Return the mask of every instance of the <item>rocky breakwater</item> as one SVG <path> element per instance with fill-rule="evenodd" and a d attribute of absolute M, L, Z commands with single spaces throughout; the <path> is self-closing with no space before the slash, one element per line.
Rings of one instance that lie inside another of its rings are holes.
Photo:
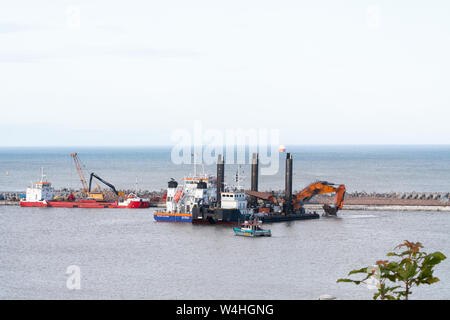
<path fill-rule="evenodd" d="M 421 211 L 450 211 L 450 192 L 402 192 L 380 193 L 354 192 L 345 194 L 344 209 L 365 210 L 397 210 L 406 211 L 410 210 Z M 316 205 L 330 204 L 333 200 L 333 195 L 321 195 L 315 197 L 305 204 L 307 205 L 305 206 L 317 204 Z"/>

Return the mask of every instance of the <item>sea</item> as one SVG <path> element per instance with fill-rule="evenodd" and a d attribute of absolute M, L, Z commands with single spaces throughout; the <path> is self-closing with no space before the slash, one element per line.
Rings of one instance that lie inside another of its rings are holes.
<path fill-rule="evenodd" d="M 172 178 L 178 181 L 195 172 L 216 175 L 216 164 L 209 164 L 206 157 L 202 165 L 198 153 L 195 159 L 197 164 L 194 169 L 194 157 L 187 157 L 190 163 L 178 164 L 172 159 L 172 147 L 126 147 L 122 148 L 100 147 L 67 147 L 19 148 L 0 148 L 0 192 L 5 191 L 23 192 L 33 182 L 40 180 L 42 167 L 47 178 L 55 188 L 81 188 L 81 183 L 71 154 L 77 152 L 86 179 L 92 171 L 119 189 L 136 189 L 136 183 L 141 190 L 159 190 L 167 188 L 167 182 Z M 340 184 L 345 184 L 348 191 L 371 192 L 450 192 L 450 145 L 431 146 L 292 146 L 287 148 L 293 157 L 293 189 L 300 190 L 312 182 L 319 180 Z M 250 154 L 247 148 L 243 163 L 237 165 L 237 149 L 232 158 L 224 151 L 226 165 L 225 170 L 225 183 L 232 186 L 236 183 L 236 173 L 239 173 L 239 183 L 245 188 L 250 188 Z M 259 190 L 284 190 L 285 153 L 278 153 L 270 156 L 275 170 L 259 177 Z M 261 164 L 261 170 L 270 166 Z"/>
<path fill-rule="evenodd" d="M 336 282 L 350 271 L 389 258 L 385 255 L 404 240 L 421 241 L 426 252 L 440 251 L 450 256 L 450 216 L 448 212 L 355 211 L 343 210 L 334 218 L 266 224 L 273 234 L 270 238 L 247 238 L 234 236 L 231 226 L 207 226 L 154 222 L 152 208 L 138 210 L 112 209 L 24 208 L 16 206 L 0 206 L 0 299 L 316 299 L 325 293 L 340 299 L 371 299 L 374 291 L 364 286 Z M 296 146 L 288 148 L 294 159 L 294 189 L 300 189 L 315 180 L 323 180 L 346 185 L 348 191 L 385 192 L 450 192 L 450 146 Z M 194 171 L 193 164 L 178 165 L 171 162 L 171 147 L 125 148 L 47 148 L 0 148 L 0 191 L 24 191 L 26 186 L 39 179 L 42 166 L 48 180 L 57 188 L 81 188 L 81 183 L 70 154 L 77 151 L 85 174 L 94 172 L 120 189 L 138 187 L 143 190 L 157 190 L 165 188 L 170 178 L 178 180 Z M 448 258 L 436 267 L 435 274 L 441 280 L 436 284 L 414 288 L 411 299 L 450 299 L 450 264 Z M 259 177 L 260 190 L 284 189 L 284 154 L 278 154 L 280 166 L 277 174 Z M 244 187 L 249 186 L 249 164 L 226 166 L 226 182 L 231 185 L 238 170 Z M 215 174 L 215 165 L 198 166 L 196 170 Z"/>

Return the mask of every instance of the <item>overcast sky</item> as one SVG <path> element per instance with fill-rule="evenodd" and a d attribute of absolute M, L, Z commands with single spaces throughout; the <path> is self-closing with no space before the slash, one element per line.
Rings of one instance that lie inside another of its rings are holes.
<path fill-rule="evenodd" d="M 88 0 L 57 1 L 1 0 L 0 5 L 0 146 L 81 145 L 169 145 L 172 129 L 191 129 L 195 120 L 201 120 L 205 129 L 248 128 L 279 129 L 282 144 L 407 144 L 450 143 L 450 1 L 364 1 L 298 1 L 193 0 L 185 1 L 124 1 Z"/>

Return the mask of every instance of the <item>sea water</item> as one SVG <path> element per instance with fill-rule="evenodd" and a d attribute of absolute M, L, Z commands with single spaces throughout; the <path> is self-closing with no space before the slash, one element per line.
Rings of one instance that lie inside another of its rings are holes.
<path fill-rule="evenodd" d="M 295 146 L 287 149 L 293 154 L 293 186 L 295 190 L 300 190 L 313 181 L 320 180 L 346 185 L 348 191 L 387 192 L 450 192 L 450 146 Z M 137 181 L 139 189 L 148 190 L 156 190 L 165 189 L 170 178 L 180 181 L 182 177 L 194 173 L 194 166 L 190 164 L 177 165 L 171 159 L 171 147 L 116 148 L 95 147 L 83 148 L 76 148 L 0 148 L 0 191 L 24 191 L 27 186 L 40 178 L 40 171 L 43 167 L 48 180 L 57 188 L 81 188 L 81 182 L 70 154 L 74 152 L 78 153 L 86 179 L 92 171 L 119 189 L 134 189 Z M 284 190 L 285 153 L 273 155 L 278 158 L 278 169 L 275 175 L 260 175 L 259 182 L 259 190 Z M 247 189 L 250 185 L 250 167 L 248 159 L 244 165 L 225 165 L 225 183 L 232 186 L 235 182 L 236 172 L 239 171 L 240 183 Z M 197 172 L 204 172 L 215 175 L 217 168 L 213 165 L 197 166 Z"/>
<path fill-rule="evenodd" d="M 346 277 L 350 270 L 374 264 L 378 260 L 388 259 L 385 254 L 404 240 L 421 241 L 428 252 L 439 250 L 450 257 L 450 244 L 448 233 L 450 226 L 450 215 L 445 212 L 377 212 L 340 211 L 338 218 L 328 218 L 267 224 L 272 231 L 272 237 L 252 238 L 235 236 L 231 226 L 209 226 L 180 223 L 154 222 L 152 215 L 153 209 L 90 209 L 5 207 L 0 207 L 0 299 L 272 299 L 316 299 L 323 294 L 329 294 L 341 299 L 370 299 L 374 292 L 366 287 L 345 283 L 335 283 L 338 278 Z M 450 262 L 446 260 L 436 267 L 435 274 L 441 281 L 431 286 L 423 286 L 413 289 L 412 299 L 450 299 Z M 71 265 L 80 268 L 79 289 L 66 285 L 72 274 L 67 274 Z"/>
<path fill-rule="evenodd" d="M 323 294 L 330 294 L 342 299 L 370 299 L 374 292 L 363 286 L 335 283 L 338 278 L 345 277 L 350 270 L 369 265 L 386 258 L 385 254 L 404 240 L 421 241 L 428 252 L 439 250 L 450 257 L 450 214 L 443 212 L 340 211 L 338 218 L 321 218 L 317 220 L 284 222 L 267 225 L 272 231 L 272 237 L 255 239 L 235 236 L 230 226 L 198 226 L 190 224 L 156 223 L 152 217 L 153 209 L 128 210 L 124 209 L 23 208 L 15 206 L 0 206 L 0 299 L 234 299 L 314 299 Z M 325 180 L 345 184 L 349 190 L 386 192 L 393 191 L 431 191 L 446 192 L 450 190 L 450 148 L 446 146 L 355 147 L 292 147 L 294 159 L 294 189 L 298 189 L 314 180 Z M 159 190 L 171 178 L 179 179 L 193 170 L 191 165 L 176 166 L 170 162 L 170 148 L 53 148 L 2 148 L 0 152 L 0 190 L 21 191 L 32 180 L 37 180 L 41 166 L 45 167 L 47 178 L 57 187 L 81 187 L 70 153 L 78 152 L 86 174 L 93 171 L 119 188 L 133 188 L 137 176 L 140 189 Z M 446 260 L 436 267 L 435 275 L 442 280 L 438 283 L 413 289 L 413 299 L 450 299 L 450 262 Z M 280 169 L 277 175 L 260 177 L 260 189 L 283 189 L 284 155 L 280 155 Z M 79 289 L 69 285 L 74 265 L 79 272 Z M 226 173 L 230 185 L 237 166 L 227 166 Z M 214 174 L 216 166 L 210 165 L 204 171 Z M 244 282 L 249 278 L 254 285 L 251 289 Z"/>

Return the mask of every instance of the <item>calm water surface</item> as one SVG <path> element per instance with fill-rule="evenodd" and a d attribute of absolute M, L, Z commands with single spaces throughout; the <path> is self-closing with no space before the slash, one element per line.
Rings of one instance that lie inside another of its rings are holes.
<path fill-rule="evenodd" d="M 349 284 L 336 284 L 336 279 L 345 276 L 349 270 L 373 263 L 385 257 L 385 253 L 404 240 L 422 241 L 428 251 L 439 250 L 450 256 L 450 245 L 448 233 L 450 229 L 450 214 L 440 212 L 371 212 L 343 211 L 339 218 L 322 218 L 318 220 L 270 224 L 274 237 L 253 239 L 234 236 L 230 226 L 196 226 L 188 224 L 157 223 L 153 221 L 152 209 L 133 210 L 111 209 L 23 208 L 1 206 L 0 214 L 0 299 L 7 299 L 123 299 L 315 299 L 322 294 L 331 294 L 343 299 L 369 299 L 373 291 Z M 414 292 L 413 299 L 450 299 L 450 264 L 448 260 L 437 267 L 436 274 L 442 281 L 430 287 L 422 287 Z M 70 265 L 78 265 L 81 269 L 81 290 L 67 290 L 65 269 Z M 249 287 L 247 282 L 253 282 L 256 286 Z"/>
<path fill-rule="evenodd" d="M 441 146 L 297 146 L 289 147 L 289 151 L 293 153 L 294 160 L 293 169 L 293 186 L 295 190 L 300 190 L 315 180 L 323 180 L 346 185 L 348 191 L 389 192 L 409 192 L 413 191 L 428 192 L 450 192 L 450 144 Z M 193 165 L 176 165 L 171 160 L 171 147 L 125 148 L 77 148 L 0 148 L 0 191 L 24 191 L 31 181 L 36 181 L 40 176 L 40 168 L 44 167 L 48 178 L 56 188 L 68 187 L 82 188 L 70 153 L 78 152 L 87 177 L 90 172 L 94 172 L 120 189 L 133 188 L 138 177 L 139 188 L 149 190 L 159 190 L 167 187 L 167 182 L 171 178 L 178 180 L 193 172 Z M 273 175 L 260 176 L 259 185 L 261 190 L 284 190 L 284 154 L 277 154 L 279 161 L 278 172 Z M 228 164 L 225 169 L 225 182 L 232 185 L 238 166 Z M 250 185 L 250 165 L 243 165 L 242 184 L 247 189 Z M 205 172 L 216 175 L 216 165 L 205 166 Z"/>
<path fill-rule="evenodd" d="M 273 238 L 249 239 L 234 236 L 231 227 L 154 223 L 151 209 L 137 210 L 109 209 L 25 208 L 0 206 L 0 298 L 16 299 L 25 298 L 98 299 L 102 298 L 153 299 L 314 299 L 323 294 L 331 294 L 341 298 L 364 299 L 371 297 L 372 292 L 365 288 L 347 284 L 336 284 L 337 279 L 346 275 L 349 270 L 373 263 L 385 257 L 385 253 L 404 240 L 421 241 L 429 251 L 440 250 L 450 257 L 450 213 L 400 212 L 342 212 L 340 217 L 269 225 L 273 232 Z M 346 184 L 348 190 L 388 192 L 393 191 L 450 191 L 450 146 L 365 146 L 315 147 L 289 147 L 294 156 L 294 189 L 299 189 L 317 179 Z M 78 151 L 86 173 L 95 172 L 118 188 L 133 188 L 137 176 L 140 189 L 158 190 L 165 187 L 171 177 L 178 179 L 192 172 L 192 165 L 177 166 L 170 161 L 171 148 L 54 148 L 0 148 L 0 191 L 23 191 L 30 181 L 38 179 L 40 167 L 45 166 L 48 178 L 55 187 L 81 187 L 70 153 Z M 422 287 L 414 294 L 415 298 L 450 298 L 450 262 L 446 261 L 435 270 L 442 281 L 431 287 Z M 274 176 L 260 176 L 260 189 L 283 189 L 284 160 L 280 154 L 280 170 Z M 66 287 L 66 268 L 77 264 L 81 269 L 81 290 L 70 291 Z M 226 169 L 226 182 L 231 183 L 237 167 L 228 165 Z M 242 166 L 248 175 L 243 186 L 249 187 L 249 166 Z M 215 174 L 213 165 L 205 168 L 207 172 Z M 250 290 L 248 281 L 256 283 Z"/>

